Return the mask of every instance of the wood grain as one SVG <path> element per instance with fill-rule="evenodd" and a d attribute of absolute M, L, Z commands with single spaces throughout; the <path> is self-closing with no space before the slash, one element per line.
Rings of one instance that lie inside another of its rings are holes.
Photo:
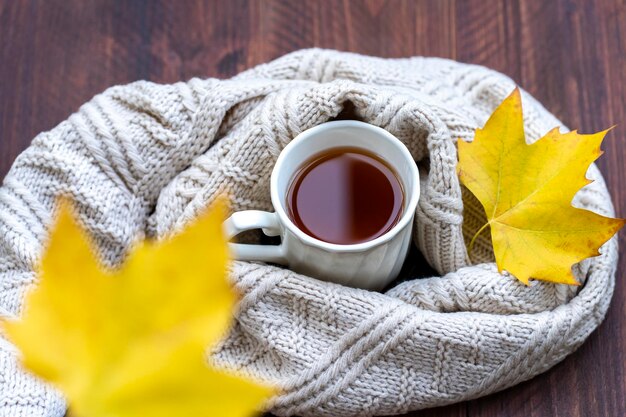
<path fill-rule="evenodd" d="M 331 1 L 239 0 L 196 2 L 188 1 L 0 0 L 0 176 L 4 176 L 15 158 L 38 132 L 52 128 L 95 94 L 112 85 L 144 79 L 167 83 L 194 77 L 229 77 L 248 67 L 299 48 L 317 46 L 388 57 L 419 55 L 439 56 L 485 65 L 508 74 L 566 123 L 587 133 L 618 124 L 604 146 L 606 153 L 599 163 L 612 193 L 618 214 L 626 216 L 626 3 L 622 0 L 519 0 Z M 626 267 L 626 258 L 622 256 L 614 299 L 605 322 L 576 353 L 548 372 L 532 380 L 492 396 L 443 408 L 413 413 L 409 416 L 466 417 L 626 416 L 626 286 L 622 278 Z M 622 231 L 620 244 L 624 247 L 626 234 Z"/>

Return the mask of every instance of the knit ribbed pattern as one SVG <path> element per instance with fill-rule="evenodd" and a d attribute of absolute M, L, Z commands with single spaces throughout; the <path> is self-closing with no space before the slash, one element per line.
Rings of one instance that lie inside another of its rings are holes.
<path fill-rule="evenodd" d="M 82 222 L 91 233 L 107 266 L 119 265 L 133 241 L 144 236 L 160 239 L 180 229 L 225 190 L 233 197 L 232 210 L 256 209 L 271 210 L 269 176 L 280 150 L 300 132 L 336 117 L 349 104 L 357 118 L 388 130 L 406 144 L 422 172 L 421 195 L 416 214 L 414 240 L 430 265 L 443 276 L 405 281 L 383 294 L 339 286 L 264 264 L 237 262 L 231 267 L 233 284 L 242 296 L 232 332 L 209 357 L 215 365 L 234 368 L 280 387 L 283 393 L 270 401 L 268 408 L 279 416 L 366 416 L 396 414 L 478 397 L 509 387 L 545 371 L 578 347 L 603 319 L 611 299 L 618 253 L 616 237 L 603 246 L 600 256 L 582 262 L 575 269 L 581 288 L 534 282 L 528 288 L 510 276 L 496 271 L 488 237 L 478 241 L 471 266 L 465 248 L 466 239 L 485 222 L 480 204 L 460 186 L 456 172 L 456 139 L 468 140 L 515 86 L 510 79 L 487 68 L 436 58 L 383 59 L 317 49 L 299 51 L 247 71 L 229 80 L 201 79 L 170 85 L 159 85 L 143 81 L 107 89 L 50 132 L 40 134 L 17 159 L 0 189 L 0 315 L 19 316 L 24 292 L 36 283 L 35 268 L 58 195 L 67 195 L 75 201 Z M 4 340 L 0 344 L 0 416 L 63 416 L 65 404 L 55 391 L 18 369 L 14 349 Z M 593 165 L 587 175 L 596 181 L 576 194 L 575 205 L 606 215 L 614 215 L 610 197 L 598 169 Z M 532 141 L 560 123 L 527 93 L 522 92 L 527 137 Z"/>

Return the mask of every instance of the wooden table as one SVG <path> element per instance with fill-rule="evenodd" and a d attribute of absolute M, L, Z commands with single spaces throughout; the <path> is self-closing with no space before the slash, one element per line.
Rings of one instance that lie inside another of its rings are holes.
<path fill-rule="evenodd" d="M 313 1 L 260 1 L 232 0 L 206 2 L 168 1 L 0 0 L 0 176 L 4 176 L 12 161 L 38 132 L 48 130 L 64 119 L 95 94 L 112 85 L 144 79 L 165 83 L 199 77 L 229 77 L 244 69 L 299 48 L 318 46 L 387 57 L 420 55 L 439 56 L 488 66 L 511 76 L 568 125 L 589 133 L 617 124 L 604 145 L 606 153 L 599 162 L 620 215 L 626 216 L 626 3 L 622 0 L 551 0 Z M 492 396 L 439 409 L 416 412 L 409 416 L 518 417 L 573 416 L 596 417 L 626 417 L 626 286 L 622 278 L 626 269 L 626 257 L 621 257 L 616 292 L 605 322 L 577 352 L 548 372 L 532 380 Z M 621 246 L 626 247 L 626 233 L 621 232 Z"/>

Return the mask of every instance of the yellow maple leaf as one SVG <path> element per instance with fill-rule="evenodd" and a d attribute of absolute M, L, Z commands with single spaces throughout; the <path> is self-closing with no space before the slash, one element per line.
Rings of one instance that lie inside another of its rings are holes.
<path fill-rule="evenodd" d="M 527 285 L 530 278 L 560 283 L 577 284 L 571 269 L 572 265 L 588 257 L 599 255 L 598 249 L 624 225 L 624 220 L 604 217 L 590 211 L 573 207 L 571 202 L 576 192 L 591 182 L 585 175 L 589 165 L 601 155 L 600 145 L 607 131 L 586 135 L 575 132 L 560 133 L 557 127 L 531 145 L 526 144 L 523 123 L 521 96 L 518 88 L 493 112 L 483 129 L 477 129 L 473 142 L 458 141 L 459 162 L 457 170 L 462 183 L 474 194 L 484 207 L 488 222 L 476 233 L 468 248 L 469 253 L 476 238 L 486 227 L 490 227 L 495 257 L 499 272 L 505 269 Z"/>
<path fill-rule="evenodd" d="M 21 320 L 4 323 L 5 332 L 22 353 L 24 366 L 62 390 L 67 397 L 72 415 L 80 417 L 144 417 L 203 416 L 238 417 L 248 416 L 272 393 L 272 389 L 207 365 L 207 346 L 217 343 L 229 327 L 236 297 L 227 281 L 227 244 L 221 230 L 224 209 L 222 202 L 181 233 L 166 241 L 157 243 L 143 242 L 137 245 L 119 271 L 106 271 L 100 267 L 82 230 L 75 223 L 66 204 L 61 205 L 59 216 L 42 259 L 39 285 L 27 295 L 24 314 Z"/>

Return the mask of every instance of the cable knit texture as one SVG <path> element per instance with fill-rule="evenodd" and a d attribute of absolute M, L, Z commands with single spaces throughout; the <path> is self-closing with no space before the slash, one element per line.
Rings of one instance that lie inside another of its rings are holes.
<path fill-rule="evenodd" d="M 616 237 L 603 246 L 600 255 L 575 266 L 581 288 L 535 282 L 527 287 L 508 275 L 497 273 L 488 238 L 478 241 L 473 265 L 469 264 L 464 242 L 485 221 L 481 206 L 460 185 L 455 170 L 457 137 L 468 141 L 515 85 L 509 78 L 486 68 L 435 58 L 382 59 L 326 50 L 302 50 L 253 68 L 229 80 L 205 79 L 163 86 L 143 81 L 107 89 L 50 132 L 40 134 L 17 159 L 0 189 L 0 315 L 19 316 L 24 292 L 37 281 L 34 271 L 58 195 L 69 195 L 76 202 L 82 222 L 93 235 L 105 264 L 118 265 L 134 240 L 146 236 L 159 239 L 179 230 L 226 189 L 233 195 L 232 210 L 256 209 L 270 210 L 269 176 L 280 150 L 300 132 L 336 117 L 349 104 L 357 118 L 388 130 L 406 144 L 422 171 L 422 193 L 416 215 L 414 242 L 441 277 L 408 280 L 381 294 L 327 283 L 266 264 L 235 262 L 232 268 L 233 283 L 242 296 L 233 331 L 209 358 L 214 364 L 233 368 L 278 385 L 284 392 L 269 402 L 268 409 L 280 416 L 366 416 L 394 414 L 466 400 L 504 389 L 545 371 L 578 347 L 604 318 L 613 290 L 618 251 Z M 63 416 L 65 406 L 60 394 L 17 368 L 15 349 L 0 337 L 0 416 Z M 614 215 L 610 197 L 598 169 L 593 165 L 587 175 L 596 181 L 577 193 L 574 204 L 605 215 Z M 531 142 L 561 123 L 524 91 L 525 130 Z"/>

